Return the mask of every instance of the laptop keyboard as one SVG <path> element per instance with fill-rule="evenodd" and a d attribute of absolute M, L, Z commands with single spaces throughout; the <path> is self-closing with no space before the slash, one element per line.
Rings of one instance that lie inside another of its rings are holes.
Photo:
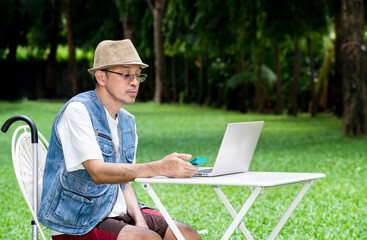
<path fill-rule="evenodd" d="M 211 173 L 213 169 L 202 169 L 197 172 L 199 173 Z"/>

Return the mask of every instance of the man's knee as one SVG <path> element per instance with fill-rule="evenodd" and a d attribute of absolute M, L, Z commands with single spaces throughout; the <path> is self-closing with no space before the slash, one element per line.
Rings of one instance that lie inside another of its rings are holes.
<path fill-rule="evenodd" d="M 145 239 L 154 240 L 162 240 L 162 237 L 161 239 L 160 235 L 153 231 L 148 229 L 138 227 L 127 225 L 129 226 L 125 226 L 120 232 L 118 236 L 117 240 L 147 240 Z"/>
<path fill-rule="evenodd" d="M 175 221 L 175 223 L 178 228 L 184 237 L 185 239 L 196 240 L 200 240 L 201 238 L 199 234 L 195 229 L 188 225 L 180 222 Z M 167 240 L 176 239 L 171 229 L 169 227 L 164 238 L 164 240 Z"/>

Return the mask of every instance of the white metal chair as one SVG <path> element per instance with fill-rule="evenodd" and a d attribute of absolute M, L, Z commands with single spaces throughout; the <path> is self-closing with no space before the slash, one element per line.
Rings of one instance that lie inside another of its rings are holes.
<path fill-rule="evenodd" d="M 41 133 L 37 131 L 37 128 L 33 120 L 26 116 L 22 115 L 17 115 L 8 119 L 3 125 L 1 129 L 4 133 L 8 130 L 11 124 L 17 121 L 25 121 L 29 126 L 26 125 L 18 127 L 13 133 L 11 150 L 12 150 L 12 157 L 14 169 L 18 184 L 28 207 L 29 207 L 33 219 L 31 223 L 32 225 L 32 240 L 38 240 L 38 231 L 39 231 L 43 240 L 46 240 L 46 238 L 37 217 L 42 191 L 43 174 L 48 146 L 48 142 Z"/>
<path fill-rule="evenodd" d="M 24 198 L 32 214 L 33 220 L 32 224 L 36 224 L 37 227 L 43 239 L 47 239 L 46 238 L 37 217 L 37 212 L 33 208 L 33 186 L 33 155 L 32 148 L 30 127 L 26 125 L 18 127 L 14 132 L 12 139 L 12 157 L 15 174 L 21 191 Z M 38 145 L 38 165 L 37 169 L 38 175 L 37 183 L 38 189 L 37 209 L 39 209 L 39 206 L 42 193 L 42 185 L 43 173 L 47 152 L 48 146 L 48 142 L 40 132 L 38 132 L 38 136 L 39 140 Z"/>

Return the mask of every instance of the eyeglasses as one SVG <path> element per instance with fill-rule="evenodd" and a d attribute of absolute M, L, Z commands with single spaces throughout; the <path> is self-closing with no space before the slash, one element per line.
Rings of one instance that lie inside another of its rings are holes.
<path fill-rule="evenodd" d="M 147 78 L 147 74 L 141 74 L 125 73 L 121 73 L 108 70 L 104 69 L 102 71 L 108 72 L 116 74 L 121 75 L 125 81 L 129 82 L 133 80 L 135 77 L 140 81 L 138 82 L 143 82 Z"/>

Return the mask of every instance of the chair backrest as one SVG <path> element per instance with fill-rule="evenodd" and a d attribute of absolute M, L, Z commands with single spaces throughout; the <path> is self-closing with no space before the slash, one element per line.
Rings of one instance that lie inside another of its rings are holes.
<path fill-rule="evenodd" d="M 14 132 L 12 139 L 12 157 L 15 174 L 21 191 L 26 202 L 30 210 L 38 228 L 44 240 L 45 238 L 44 234 L 38 221 L 37 212 L 33 208 L 33 199 L 32 195 L 33 189 L 33 158 L 30 128 L 26 125 L 18 127 Z M 38 186 L 38 208 L 40 203 L 42 192 L 42 185 L 43 175 L 44 169 L 48 146 L 48 142 L 40 132 L 38 132 L 39 141 L 38 142 L 38 180 L 37 178 Z"/>

